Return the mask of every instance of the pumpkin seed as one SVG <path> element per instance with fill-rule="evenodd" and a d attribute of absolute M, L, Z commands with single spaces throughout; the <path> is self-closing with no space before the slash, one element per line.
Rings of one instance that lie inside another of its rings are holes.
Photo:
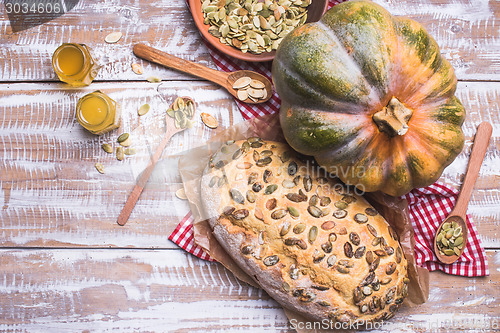
<path fill-rule="evenodd" d="M 116 152 L 116 156 L 117 160 L 122 161 L 124 158 L 124 152 L 123 147 L 117 147 Z"/>
<path fill-rule="evenodd" d="M 117 142 L 120 143 L 121 143 L 125 141 L 129 138 L 129 133 L 125 133 L 121 134 L 117 139 Z"/>
<path fill-rule="evenodd" d="M 337 235 L 334 233 L 330 233 L 329 236 L 329 242 L 334 243 L 337 239 Z"/>
<path fill-rule="evenodd" d="M 276 255 L 272 255 L 265 258 L 264 257 L 263 263 L 267 266 L 272 266 L 278 263 L 279 261 L 279 257 Z"/>
<path fill-rule="evenodd" d="M 363 300 L 365 296 L 364 295 L 361 288 L 358 285 L 354 290 L 353 295 L 353 299 L 355 304 L 356 304 Z"/>
<path fill-rule="evenodd" d="M 312 180 L 310 176 L 308 175 L 304 177 L 303 180 L 304 189 L 308 192 L 312 189 Z"/>
<path fill-rule="evenodd" d="M 450 256 L 454 255 L 455 254 L 454 250 L 450 249 L 445 249 L 441 250 L 443 251 L 445 255 Z"/>
<path fill-rule="evenodd" d="M 390 263 L 389 263 L 386 267 L 385 271 L 387 275 L 390 275 L 394 273 L 396 269 L 396 264 L 392 262 Z"/>
<path fill-rule="evenodd" d="M 457 247 L 463 244 L 463 237 L 461 236 L 457 238 L 456 238 L 454 242 L 454 246 Z"/>
<path fill-rule="evenodd" d="M 316 240 L 318 233 L 318 228 L 316 226 L 312 226 L 309 231 L 308 238 L 310 244 L 314 244 L 312 243 Z"/>
<path fill-rule="evenodd" d="M 288 221 L 284 223 L 281 228 L 280 232 L 280 236 L 284 236 L 289 232 L 290 228 L 290 224 Z"/>
<path fill-rule="evenodd" d="M 369 232 L 375 237 L 379 236 L 378 235 L 378 232 L 377 231 L 371 224 L 368 224 L 366 225 Z"/>
<path fill-rule="evenodd" d="M 324 230 L 329 230 L 335 227 L 335 225 L 336 225 L 334 221 L 328 221 L 324 222 L 321 226 L 321 228 Z"/>
<path fill-rule="evenodd" d="M 309 205 L 314 206 L 316 206 L 318 203 L 318 197 L 315 193 L 313 196 L 312 195 L 309 201 Z"/>
<path fill-rule="evenodd" d="M 231 215 L 235 210 L 235 207 L 230 206 L 226 206 L 223 210 L 223 214 L 227 215 Z"/>
<path fill-rule="evenodd" d="M 332 244 L 331 242 L 326 242 L 321 245 L 322 250 L 326 253 L 331 253 L 332 249 L 333 249 Z"/>
<path fill-rule="evenodd" d="M 392 280 L 392 278 L 390 277 L 383 277 L 380 281 L 381 284 L 384 285 L 389 284 Z"/>
<path fill-rule="evenodd" d="M 320 252 L 316 249 L 313 255 L 313 263 L 317 264 L 321 262 L 325 257 L 325 254 Z"/>
<path fill-rule="evenodd" d="M 218 177 L 217 176 L 213 176 L 210 181 L 209 183 L 209 187 L 213 187 L 217 182 L 218 181 Z"/>
<path fill-rule="evenodd" d="M 400 247 L 399 246 L 396 250 L 396 253 L 395 257 L 396 261 L 398 264 L 401 263 L 402 259 L 402 252 Z"/>
<path fill-rule="evenodd" d="M 295 186 L 298 186 L 299 185 L 301 176 L 300 175 L 296 176 L 293 180 L 293 184 L 294 182 Z"/>
<path fill-rule="evenodd" d="M 263 180 L 266 184 L 267 183 L 271 181 L 273 177 L 272 171 L 267 169 L 264 172 L 263 176 Z"/>
<path fill-rule="evenodd" d="M 265 158 L 259 159 L 256 163 L 256 165 L 260 167 L 266 166 L 272 162 L 272 158 L 270 157 L 263 157 Z M 251 144 L 253 145 L 256 143 Z"/>
<path fill-rule="evenodd" d="M 455 255 L 460 256 L 461 254 L 460 249 L 458 247 L 454 247 L 453 250 L 455 254 Z"/>
<path fill-rule="evenodd" d="M 304 250 L 307 249 L 307 245 L 305 241 L 301 239 L 298 239 L 295 244 L 296 245 L 300 248 Z"/>
<path fill-rule="evenodd" d="M 293 162 L 290 162 L 287 169 L 288 173 L 290 176 L 294 176 L 296 174 L 298 166 L 297 166 L 296 162 L 292 161 Z"/>
<path fill-rule="evenodd" d="M 301 233 L 305 230 L 306 226 L 304 223 L 300 223 L 298 224 L 293 228 L 293 232 L 296 234 L 300 234 Z"/>
<path fill-rule="evenodd" d="M 326 307 L 328 307 L 332 305 L 326 301 L 323 300 L 315 302 L 321 306 Z"/>
<path fill-rule="evenodd" d="M 366 208 L 365 211 L 366 215 L 373 216 L 375 216 L 379 213 L 376 210 L 370 207 L 368 208 Z"/>
<path fill-rule="evenodd" d="M 287 199 L 288 199 L 293 202 L 299 203 L 299 202 L 303 201 L 303 197 L 298 194 L 294 193 L 289 193 L 287 194 L 286 195 Z"/>
<path fill-rule="evenodd" d="M 285 188 L 292 188 L 296 186 L 294 182 L 290 180 L 286 179 L 284 181 L 283 179 L 282 186 Z"/>
<path fill-rule="evenodd" d="M 338 264 L 336 268 L 339 273 L 345 274 L 349 274 L 350 272 L 351 271 L 347 268 L 343 266 L 339 265 Z"/>
<path fill-rule="evenodd" d="M 299 275 L 299 270 L 293 263 L 290 267 L 289 271 L 289 275 L 292 280 L 294 280 L 298 279 Z"/>
<path fill-rule="evenodd" d="M 240 204 L 244 204 L 245 200 L 243 196 L 238 190 L 233 188 L 234 189 L 230 189 L 230 194 L 232 199 L 236 202 Z"/>
<path fill-rule="evenodd" d="M 264 216 L 262 211 L 258 208 L 255 208 L 254 216 L 258 219 L 262 221 L 264 220 Z"/>
<path fill-rule="evenodd" d="M 103 143 L 105 144 L 101 144 L 103 145 L 101 146 L 104 151 L 109 154 L 113 153 L 113 149 L 111 145 L 106 143 Z"/>
<path fill-rule="evenodd" d="M 340 208 L 338 209 L 343 210 L 347 208 L 348 206 L 348 204 L 346 202 L 342 201 L 338 201 L 334 203 L 335 207 Z"/>
<path fill-rule="evenodd" d="M 236 80 L 233 84 L 233 89 L 240 89 L 244 88 L 248 86 L 252 80 L 250 77 L 246 76 L 245 76 Z"/>
<path fill-rule="evenodd" d="M 283 209 L 279 209 L 272 212 L 271 217 L 276 220 L 283 218 L 287 214 L 287 210 Z"/>
<path fill-rule="evenodd" d="M 265 205 L 268 210 L 274 210 L 276 208 L 277 204 L 277 200 L 274 198 L 267 200 L 266 205 Z"/>
<path fill-rule="evenodd" d="M 253 142 L 249 145 L 253 148 L 259 148 L 263 146 L 263 143 L 261 142 L 256 141 L 258 142 Z"/>
<path fill-rule="evenodd" d="M 331 203 L 331 199 L 329 197 L 325 196 L 323 196 L 322 198 L 321 196 L 320 202 L 320 206 L 326 206 L 330 204 Z"/>
<path fill-rule="evenodd" d="M 109 34 L 105 37 L 105 42 L 111 44 L 116 43 L 121 39 L 122 35 L 122 33 L 120 32 L 113 32 Z"/>
<path fill-rule="evenodd" d="M 162 81 L 161 78 L 160 78 L 156 76 L 149 76 L 147 79 L 148 82 L 153 83 L 158 83 Z"/>
<path fill-rule="evenodd" d="M 218 122 L 216 118 L 211 115 L 207 113 L 201 113 L 201 116 L 200 114 L 203 123 L 208 127 L 212 129 L 214 129 L 218 127 Z"/>
<path fill-rule="evenodd" d="M 228 176 L 224 175 L 218 179 L 217 185 L 219 188 L 223 186 L 223 185 L 228 183 L 227 177 Z"/>
<path fill-rule="evenodd" d="M 241 248 L 241 250 L 242 254 L 247 255 L 249 255 L 253 253 L 254 247 L 253 245 L 246 245 Z"/>
<path fill-rule="evenodd" d="M 260 233 L 259 231 L 258 240 L 259 245 L 263 245 L 265 241 L 265 233 L 261 231 Z"/>
<path fill-rule="evenodd" d="M 133 63 L 131 66 L 132 70 L 135 74 L 139 75 L 143 74 L 143 69 L 141 65 L 137 63 Z"/>
<path fill-rule="evenodd" d="M 365 258 L 368 264 L 371 264 L 374 260 L 375 259 L 373 255 L 373 252 L 372 251 L 368 251 L 366 254 Z"/>
<path fill-rule="evenodd" d="M 235 160 L 242 156 L 242 150 L 239 148 L 233 153 L 232 158 L 234 160 Z"/>
<path fill-rule="evenodd" d="M 380 249 L 375 250 L 373 251 L 377 256 L 382 257 L 387 255 L 385 251 Z"/>
<path fill-rule="evenodd" d="M 267 195 L 269 195 L 276 191 L 278 187 L 276 184 L 271 184 L 273 185 L 268 185 L 266 188 L 264 193 Z"/>
<path fill-rule="evenodd" d="M 235 166 L 239 169 L 248 169 L 252 167 L 252 163 L 248 162 L 243 162 L 239 163 Z"/>
<path fill-rule="evenodd" d="M 316 218 L 320 218 L 322 215 L 322 210 L 315 206 L 308 206 L 308 208 L 307 209 L 310 214 L 311 215 Z"/>
<path fill-rule="evenodd" d="M 341 219 L 346 217 L 347 215 L 347 211 L 343 210 L 337 210 L 333 212 L 333 216 L 338 219 Z"/>
<path fill-rule="evenodd" d="M 372 288 L 368 287 L 370 286 L 366 286 L 362 288 L 362 293 L 366 296 L 370 296 L 373 292 Z"/>
<path fill-rule="evenodd" d="M 150 105 L 149 104 L 145 104 L 141 106 L 138 110 L 138 115 L 141 116 L 142 116 L 149 112 L 150 109 Z"/>
<path fill-rule="evenodd" d="M 289 212 L 292 217 L 298 218 L 300 215 L 299 211 L 294 207 L 290 206 L 287 207 L 287 208 Z"/>
<path fill-rule="evenodd" d="M 384 250 L 386 253 L 386 254 L 390 256 L 390 255 L 394 254 L 394 248 L 390 246 L 386 246 L 385 245 Z"/>
<path fill-rule="evenodd" d="M 307 303 L 313 301 L 316 297 L 317 296 L 313 293 L 309 291 L 307 291 L 302 294 L 303 295 L 298 296 L 299 301 Z"/>
<path fill-rule="evenodd" d="M 124 154 L 127 155 L 134 155 L 136 154 L 136 150 L 133 148 L 128 148 L 124 149 Z"/>
<path fill-rule="evenodd" d="M 376 257 L 370 265 L 369 268 L 370 272 L 374 272 L 378 267 L 380 263 L 380 257 Z"/>
<path fill-rule="evenodd" d="M 104 174 L 105 172 L 104 166 L 100 163 L 95 163 L 95 167 L 96 169 L 100 174 Z"/>
<path fill-rule="evenodd" d="M 344 245 L 344 255 L 345 253 L 346 257 L 351 258 L 353 257 L 353 249 L 351 243 L 347 242 Z"/>
<path fill-rule="evenodd" d="M 336 262 L 337 258 L 338 257 L 334 254 L 330 255 L 327 259 L 327 265 L 330 267 L 334 266 Z"/>
<path fill-rule="evenodd" d="M 284 151 L 280 156 L 281 161 L 284 163 L 285 163 L 289 160 L 291 156 L 291 152 L 289 151 Z"/>
<path fill-rule="evenodd" d="M 368 220 L 367 216 L 361 213 L 357 213 L 356 215 L 355 213 L 354 219 L 356 222 L 362 224 L 362 223 L 366 223 Z"/>
<path fill-rule="evenodd" d="M 255 192 L 254 192 L 250 190 L 249 189 L 246 193 L 246 197 L 248 201 L 248 202 L 253 203 L 256 201 L 256 196 Z"/>
<path fill-rule="evenodd" d="M 360 238 L 358 234 L 354 232 L 352 232 L 349 234 L 349 238 L 353 245 L 358 246 L 360 243 Z"/>
<path fill-rule="evenodd" d="M 285 292 L 289 292 L 290 290 L 290 286 L 287 282 L 283 282 L 282 285 L 282 287 Z"/>
<path fill-rule="evenodd" d="M 394 229 L 390 226 L 388 226 L 388 229 L 389 233 L 394 240 L 398 241 L 398 236 Z"/>
<path fill-rule="evenodd" d="M 175 193 L 175 194 L 179 199 L 183 200 L 187 200 L 187 195 L 186 197 L 185 189 L 183 188 L 178 189 Z"/>
<path fill-rule="evenodd" d="M 262 189 L 262 185 L 259 183 L 257 182 L 252 185 L 252 189 L 254 192 L 258 192 Z"/>
<path fill-rule="evenodd" d="M 236 210 L 232 213 L 232 217 L 237 220 L 240 220 L 245 218 L 249 215 L 249 211 L 246 209 L 238 209 L 240 210 Z"/>
<path fill-rule="evenodd" d="M 339 235 L 345 235 L 347 234 L 347 230 L 346 227 L 343 227 L 339 229 L 338 232 Z"/>
<path fill-rule="evenodd" d="M 254 162 L 256 162 L 260 159 L 260 155 L 258 151 L 256 150 L 253 151 L 253 157 L 252 155 Z"/>
<path fill-rule="evenodd" d="M 364 246 L 360 246 L 362 247 L 358 247 L 354 253 L 354 257 L 357 259 L 361 258 L 364 254 L 366 250 L 366 247 Z"/>

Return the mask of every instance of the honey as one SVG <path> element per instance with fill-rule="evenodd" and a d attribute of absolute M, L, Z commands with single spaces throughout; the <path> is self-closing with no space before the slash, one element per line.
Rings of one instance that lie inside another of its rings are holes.
<path fill-rule="evenodd" d="M 78 121 L 85 129 L 94 134 L 99 135 L 120 127 L 120 109 L 116 102 L 108 96 L 100 91 L 95 91 L 84 96 L 77 102 L 76 115 Z"/>
<path fill-rule="evenodd" d="M 89 49 L 85 44 L 64 43 L 55 50 L 52 59 L 52 65 L 60 80 L 67 83 L 72 86 L 86 86 L 90 84 L 97 75 L 99 67 L 92 57 Z"/>

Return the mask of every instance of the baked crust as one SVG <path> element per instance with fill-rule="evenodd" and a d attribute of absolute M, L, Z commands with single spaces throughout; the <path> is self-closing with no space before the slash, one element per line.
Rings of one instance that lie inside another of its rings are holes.
<path fill-rule="evenodd" d="M 287 144 L 250 138 L 248 140 L 226 143 L 211 159 L 203 175 L 201 190 L 204 207 L 215 237 L 242 269 L 256 280 L 267 293 L 283 306 L 316 321 L 327 319 L 343 322 L 367 322 L 389 319 L 399 307 L 408 292 L 407 263 L 395 233 L 382 216 L 362 197 L 335 179 L 327 176 L 310 160 L 297 155 Z"/>

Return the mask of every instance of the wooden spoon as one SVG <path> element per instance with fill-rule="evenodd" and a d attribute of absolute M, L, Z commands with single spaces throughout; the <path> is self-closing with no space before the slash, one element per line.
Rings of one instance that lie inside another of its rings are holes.
<path fill-rule="evenodd" d="M 117 220 L 117 223 L 122 226 L 127 222 L 136 203 L 152 173 L 156 164 L 161 156 L 163 151 L 173 135 L 187 129 L 185 128 L 176 128 L 174 118 L 167 115 L 166 118 L 166 131 L 164 136 L 151 159 L 148 165 L 139 178 L 127 200 Z M 188 97 L 181 97 L 185 101 L 190 100 L 193 104 L 194 108 L 194 101 Z M 193 112 L 193 117 L 196 112 Z"/>
<path fill-rule="evenodd" d="M 271 82 L 264 76 L 253 71 L 245 70 L 241 70 L 228 73 L 212 69 L 205 66 L 182 59 L 156 49 L 141 43 L 139 43 L 132 48 L 135 55 L 143 59 L 171 68 L 211 81 L 223 87 L 231 94 L 238 99 L 237 91 L 233 87 L 234 82 L 240 78 L 245 76 L 262 82 L 267 93 L 265 98 L 253 101 L 249 98 L 242 100 L 246 103 L 251 104 L 256 104 L 266 102 L 271 98 L 273 91 Z"/>
<path fill-rule="evenodd" d="M 482 122 L 478 127 L 464 180 L 462 187 L 454 208 L 447 218 L 441 223 L 434 238 L 434 251 L 439 261 L 445 264 L 450 264 L 456 261 L 460 257 L 464 250 L 467 242 L 468 231 L 466 223 L 466 213 L 472 191 L 478 176 L 480 168 L 484 158 L 492 132 L 492 127 L 490 123 L 486 122 Z M 450 223 L 455 222 L 462 228 L 463 236 L 463 245 L 458 255 L 454 254 L 449 256 L 441 254 L 437 245 L 437 238 L 444 224 L 449 222 Z"/>

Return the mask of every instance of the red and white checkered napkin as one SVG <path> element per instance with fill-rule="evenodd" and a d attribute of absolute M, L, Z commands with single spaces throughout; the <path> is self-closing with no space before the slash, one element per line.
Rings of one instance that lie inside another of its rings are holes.
<path fill-rule="evenodd" d="M 468 240 L 465 251 L 459 260 L 450 266 L 439 263 L 433 252 L 433 238 L 439 225 L 451 211 L 457 198 L 457 191 L 443 184 L 436 183 L 427 187 L 413 190 L 404 197 L 408 200 L 411 221 L 415 232 L 415 253 L 417 264 L 426 268 L 431 271 L 440 270 L 450 274 L 473 277 L 489 275 L 487 260 L 484 249 L 481 244 L 476 227 L 472 224 L 469 216 L 467 216 L 467 224 L 469 229 Z M 168 238 L 187 251 L 203 259 L 214 261 L 203 249 L 194 243 L 193 232 L 193 219 L 191 213 L 188 213 Z M 218 68 L 226 72 L 245 69 L 257 71 L 271 80 L 271 63 L 251 63 L 238 60 L 222 54 L 208 43 L 205 43 L 209 50 L 210 54 Z M 269 102 L 258 104 L 246 104 L 236 100 L 244 119 L 261 116 L 278 112 L 280 105 L 280 100 L 275 91 Z M 337 1 L 329 0 L 330 7 L 343 1 Z"/>

